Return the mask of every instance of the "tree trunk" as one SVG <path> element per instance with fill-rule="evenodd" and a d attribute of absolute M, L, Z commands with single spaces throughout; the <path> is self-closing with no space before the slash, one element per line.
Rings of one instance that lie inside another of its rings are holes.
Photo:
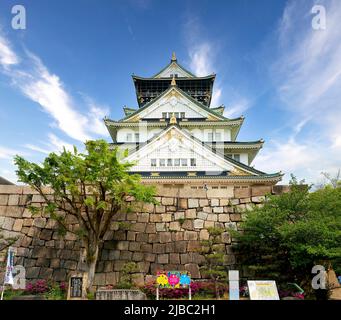
<path fill-rule="evenodd" d="M 86 253 L 86 263 L 87 269 L 86 267 L 87 281 L 87 293 L 90 293 L 91 291 L 96 270 L 96 266 L 98 258 L 99 252 L 99 243 L 96 241 L 94 241 L 90 243 L 85 247 Z"/>

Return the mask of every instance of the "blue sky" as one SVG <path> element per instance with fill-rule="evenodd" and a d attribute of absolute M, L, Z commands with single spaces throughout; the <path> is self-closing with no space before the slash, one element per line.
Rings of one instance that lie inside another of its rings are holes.
<path fill-rule="evenodd" d="M 292 1 L 270 0 L 192 1 L 130 0 L 126 1 L 92 0 L 50 0 L 20 1 L 26 10 L 26 30 L 14 30 L 11 26 L 11 10 L 17 1 L 1 0 L 0 5 L 0 175 L 15 181 L 13 155 L 20 154 L 33 161 L 40 161 L 51 151 L 60 150 L 62 146 L 81 145 L 83 140 L 98 138 L 110 139 L 101 119 L 106 116 L 116 120 L 123 116 L 122 106 L 127 105 L 133 107 L 137 106 L 131 74 L 151 76 L 167 64 L 174 50 L 180 63 L 198 75 L 217 74 L 213 105 L 225 104 L 227 117 L 238 117 L 243 114 L 246 118 L 238 139 L 245 141 L 263 138 L 266 142 L 253 164 L 256 168 L 270 173 L 282 170 L 286 174 L 284 182 L 288 181 L 290 172 L 312 183 L 320 182 L 322 170 L 334 175 L 341 166 L 341 26 L 341 2 L 337 0 L 316 1 L 308 0 Z M 310 11 L 315 4 L 323 5 L 326 11 L 326 29 L 316 31 L 311 27 L 314 14 Z"/>

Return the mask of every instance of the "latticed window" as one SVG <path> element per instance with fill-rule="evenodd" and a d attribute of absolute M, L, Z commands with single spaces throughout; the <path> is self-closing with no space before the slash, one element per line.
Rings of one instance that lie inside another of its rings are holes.
<path fill-rule="evenodd" d="M 156 167 L 157 161 L 156 159 L 151 159 L 151 165 L 152 167 Z"/>
<path fill-rule="evenodd" d="M 196 166 L 196 159 L 195 158 L 191 158 L 190 160 L 191 166 Z"/>
<path fill-rule="evenodd" d="M 180 159 L 174 159 L 174 166 L 180 166 Z"/>
<path fill-rule="evenodd" d="M 173 166 L 173 162 L 172 159 L 167 159 L 167 166 Z"/>
<path fill-rule="evenodd" d="M 165 159 L 160 159 L 159 162 L 160 167 L 161 166 L 165 166 Z"/>
<path fill-rule="evenodd" d="M 183 166 L 187 166 L 187 159 L 181 159 L 181 165 Z"/>

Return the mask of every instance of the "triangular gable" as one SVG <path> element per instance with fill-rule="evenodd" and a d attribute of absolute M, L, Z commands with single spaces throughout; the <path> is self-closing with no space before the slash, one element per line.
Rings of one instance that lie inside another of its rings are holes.
<path fill-rule="evenodd" d="M 201 104 L 193 98 L 176 86 L 172 86 L 160 95 L 156 98 L 132 114 L 123 119 L 123 121 L 137 121 L 141 119 L 156 118 L 161 119 L 163 112 L 188 112 L 186 117 L 191 118 L 208 118 L 211 120 L 226 120 L 226 118 Z"/>
<path fill-rule="evenodd" d="M 255 170 L 232 160 L 221 157 L 210 150 L 207 146 L 203 145 L 189 134 L 181 129 L 176 125 L 172 125 L 166 129 L 144 146 L 127 157 L 126 161 L 138 163 L 131 170 L 135 172 L 142 171 L 167 171 L 171 169 L 173 171 L 201 171 L 216 172 L 221 171 L 238 172 L 238 175 L 258 175 L 259 173 Z M 150 164 L 152 159 L 161 159 L 188 159 L 187 161 L 192 158 L 196 159 L 196 167 L 191 167 L 189 162 L 187 166 L 181 166 L 174 168 L 167 167 L 167 165 L 163 167 L 152 167 Z"/>
<path fill-rule="evenodd" d="M 176 77 L 189 77 L 191 78 L 196 77 L 193 74 L 180 65 L 175 61 L 171 61 L 171 63 L 170 63 L 158 73 L 152 77 L 155 78 L 159 78 L 172 77 L 176 75 L 178 76 Z"/>

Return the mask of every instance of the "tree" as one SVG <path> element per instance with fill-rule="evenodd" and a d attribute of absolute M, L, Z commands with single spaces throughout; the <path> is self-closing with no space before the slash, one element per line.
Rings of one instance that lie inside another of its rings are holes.
<path fill-rule="evenodd" d="M 18 167 L 17 174 L 20 181 L 29 185 L 43 197 L 46 203 L 45 212 L 49 213 L 50 217 L 58 221 L 62 233 L 70 232 L 76 235 L 82 242 L 85 252 L 85 262 L 88 275 L 87 287 L 89 292 L 91 287 L 99 254 L 99 249 L 104 237 L 117 213 L 132 209 L 127 205 L 126 198 L 131 195 L 138 202 L 144 202 L 155 203 L 154 194 L 154 188 L 142 185 L 140 181 L 140 175 L 128 173 L 133 164 L 119 161 L 119 149 L 110 150 L 109 145 L 103 140 L 85 142 L 86 152 L 80 154 L 74 146 L 73 152 L 65 150 L 59 154 L 53 153 L 49 154 L 41 164 L 32 163 L 19 156 L 15 156 L 15 163 Z M 80 225 L 76 230 L 72 230 L 64 218 L 69 215 L 75 217 Z M 50 193 L 45 187 L 50 187 Z"/>
<path fill-rule="evenodd" d="M 273 278 L 280 282 L 298 282 L 307 292 L 311 291 L 311 270 L 314 265 L 321 264 L 327 268 L 332 264 L 338 265 L 341 257 L 341 187 L 333 188 L 328 186 L 323 189 L 310 193 L 310 187 L 293 179 L 290 192 L 277 196 L 269 196 L 263 207 L 255 209 L 247 214 L 247 219 L 242 224 L 243 233 L 234 235 L 239 241 L 235 249 L 240 255 L 241 263 L 248 267 L 249 271 L 253 272 L 253 278 Z"/>
<path fill-rule="evenodd" d="M 216 298 L 219 298 L 219 282 L 227 279 L 227 270 L 225 265 L 224 267 L 224 261 L 225 245 L 221 243 L 221 237 L 225 230 L 220 228 L 211 227 L 207 229 L 209 234 L 209 239 L 201 241 L 202 249 L 201 247 L 201 252 L 205 258 L 205 260 L 201 267 L 202 276 L 203 275 L 211 279 L 215 286 L 215 290 Z"/>

